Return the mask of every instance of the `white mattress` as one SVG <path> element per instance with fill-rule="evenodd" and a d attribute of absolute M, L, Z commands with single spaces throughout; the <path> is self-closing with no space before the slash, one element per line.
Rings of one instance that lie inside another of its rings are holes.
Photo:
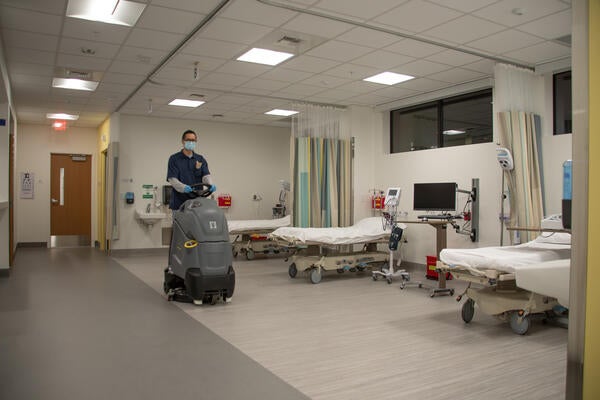
<path fill-rule="evenodd" d="M 324 228 L 313 228 L 285 227 L 279 228 L 272 232 L 269 236 L 275 239 L 282 240 L 294 244 L 316 244 L 335 245 L 356 244 L 372 242 L 381 239 L 388 239 L 390 234 L 390 229 L 383 230 L 383 222 L 381 217 L 364 218 L 352 226 L 348 227 Z"/>
<path fill-rule="evenodd" d="M 568 308 L 569 304 L 570 259 L 562 259 L 534 264 L 519 267 L 515 273 L 516 285 L 521 288 L 550 297 L 556 298 L 561 305 Z"/>
<path fill-rule="evenodd" d="M 253 231 L 269 231 L 274 230 L 280 227 L 283 227 L 291 225 L 291 215 L 288 215 L 281 218 L 274 219 L 258 220 L 235 220 L 227 221 L 229 233 L 231 234 L 252 232 Z"/>
<path fill-rule="evenodd" d="M 440 260 L 449 266 L 464 267 L 472 268 L 482 270 L 498 270 L 504 272 L 513 273 L 522 266 L 535 264 L 549 261 L 570 259 L 571 252 L 571 248 L 570 244 L 562 244 L 543 242 L 536 239 L 527 243 L 515 246 L 493 247 L 489 247 L 473 249 L 445 249 L 440 252 Z"/>

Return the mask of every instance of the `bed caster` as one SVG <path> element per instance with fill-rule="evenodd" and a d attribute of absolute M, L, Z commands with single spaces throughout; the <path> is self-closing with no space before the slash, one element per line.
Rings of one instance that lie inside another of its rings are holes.
<path fill-rule="evenodd" d="M 522 335 L 526 334 L 530 328 L 531 322 L 529 315 L 524 315 L 521 311 L 521 315 L 519 315 L 519 312 L 512 312 L 510 316 L 510 326 L 513 332 L 517 334 Z"/>
<path fill-rule="evenodd" d="M 238 252 L 237 251 L 233 251 L 232 256 L 233 254 L 234 259 L 235 258 L 238 256 Z"/>
<path fill-rule="evenodd" d="M 474 314 L 474 307 L 475 303 L 474 300 L 469 298 L 463 305 L 462 307 L 461 314 L 462 318 L 465 323 L 469 323 L 473 318 Z"/>
<path fill-rule="evenodd" d="M 246 258 L 247 260 L 251 260 L 254 259 L 255 255 L 254 251 L 250 249 L 249 248 L 246 252 Z"/>
<path fill-rule="evenodd" d="M 321 271 L 317 268 L 313 268 L 310 272 L 309 274 L 309 278 L 312 284 L 317 284 L 321 281 L 322 277 Z"/>
<path fill-rule="evenodd" d="M 297 268 L 295 263 L 291 263 L 288 270 L 289 275 L 291 278 L 295 278 L 297 274 Z"/>
<path fill-rule="evenodd" d="M 462 297 L 462 295 L 458 295 L 456 298 L 456 301 L 459 302 L 461 301 Z"/>
<path fill-rule="evenodd" d="M 450 296 L 453 296 L 454 294 L 454 289 L 451 289 L 449 293 L 450 293 Z"/>
<path fill-rule="evenodd" d="M 387 278 L 386 276 L 386 280 L 388 284 L 391 284 L 392 283 L 392 279 L 389 275 Z"/>
<path fill-rule="evenodd" d="M 338 274 L 344 273 L 344 269 L 343 268 L 340 268 L 336 269 L 337 273 L 340 273 Z"/>
<path fill-rule="evenodd" d="M 377 281 L 378 280 L 378 276 L 375 274 L 373 274 L 372 277 L 373 281 Z"/>

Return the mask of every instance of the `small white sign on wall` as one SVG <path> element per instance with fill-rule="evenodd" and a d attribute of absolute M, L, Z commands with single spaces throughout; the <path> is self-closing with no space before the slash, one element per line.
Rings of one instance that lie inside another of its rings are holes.
<path fill-rule="evenodd" d="M 28 172 L 21 172 L 20 176 L 21 176 L 20 180 L 21 184 L 20 193 L 20 199 L 34 199 L 34 173 Z"/>

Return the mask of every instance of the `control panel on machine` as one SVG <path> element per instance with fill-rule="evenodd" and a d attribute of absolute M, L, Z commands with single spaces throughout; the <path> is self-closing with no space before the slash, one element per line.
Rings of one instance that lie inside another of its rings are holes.
<path fill-rule="evenodd" d="M 391 187 L 387 189 L 385 199 L 385 206 L 388 207 L 393 207 L 398 205 L 400 200 L 401 188 L 395 187 Z"/>

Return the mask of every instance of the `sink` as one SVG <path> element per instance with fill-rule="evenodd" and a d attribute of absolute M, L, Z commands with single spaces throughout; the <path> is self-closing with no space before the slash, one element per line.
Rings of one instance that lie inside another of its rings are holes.
<path fill-rule="evenodd" d="M 135 210 L 135 218 L 137 219 L 146 225 L 151 226 L 165 218 L 166 218 L 166 213 L 150 212 L 151 213 L 141 211 L 139 210 Z"/>

